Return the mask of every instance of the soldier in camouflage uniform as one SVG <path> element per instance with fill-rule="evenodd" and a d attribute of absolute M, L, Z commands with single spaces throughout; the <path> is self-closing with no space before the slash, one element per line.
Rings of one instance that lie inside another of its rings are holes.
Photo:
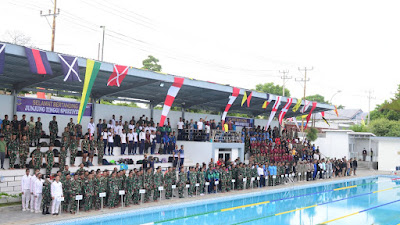
<path fill-rule="evenodd" d="M 244 186 L 244 182 L 243 180 L 245 177 L 245 165 L 241 163 L 240 164 L 238 170 L 238 179 L 236 180 L 237 184 L 237 189 L 239 190 L 243 190 Z"/>
<path fill-rule="evenodd" d="M 97 143 L 97 151 L 98 161 L 98 165 L 102 165 L 104 154 L 104 144 L 103 137 L 101 136 Z"/>
<path fill-rule="evenodd" d="M 85 163 L 86 161 L 86 157 L 87 159 L 88 152 L 90 148 L 90 143 L 88 139 L 88 135 L 85 135 L 84 138 L 84 140 L 82 140 L 81 145 L 81 149 L 83 154 L 82 163 Z M 79 143 L 79 140 L 78 141 Z"/>
<path fill-rule="evenodd" d="M 227 167 L 226 173 L 226 177 L 227 181 L 226 190 L 228 193 L 231 189 L 232 185 L 232 172 L 229 167 L 228 169 Z"/>
<path fill-rule="evenodd" d="M 70 121 L 67 125 L 68 129 L 70 133 L 70 136 L 76 136 L 75 128 L 75 124 L 73 122 L 73 118 L 70 118 Z"/>
<path fill-rule="evenodd" d="M 73 214 L 75 214 L 77 210 L 77 206 L 76 195 L 81 195 L 81 189 L 82 191 L 81 183 L 79 178 L 79 174 L 77 173 L 74 174 L 74 179 L 75 180 L 71 181 L 71 201 L 69 202 L 70 204 L 70 212 Z"/>
<path fill-rule="evenodd" d="M 5 143 L 9 143 L 10 142 L 13 135 L 12 133 L 12 129 L 11 129 L 10 125 L 6 125 L 5 127 L 6 127 L 4 131 L 3 130 L 4 140 L 7 142 Z"/>
<path fill-rule="evenodd" d="M 157 188 L 163 186 L 164 180 L 164 179 L 163 175 L 161 171 L 161 167 L 158 167 L 156 173 L 155 172 L 154 177 L 153 184 L 154 182 L 153 196 L 153 200 L 156 201 L 157 201 L 160 196 L 160 192 Z"/>
<path fill-rule="evenodd" d="M 117 206 L 120 202 L 121 198 L 119 195 L 119 190 L 124 190 L 125 178 L 125 172 L 124 170 L 117 172 L 117 177 L 118 191 L 115 201 Z"/>
<path fill-rule="evenodd" d="M 65 126 L 64 131 L 62 134 L 62 139 L 63 141 L 65 136 L 66 137 L 66 141 L 69 142 L 70 140 L 70 132 L 67 126 L 66 128 Z"/>
<path fill-rule="evenodd" d="M 50 143 L 53 143 L 54 144 L 58 134 L 58 125 L 56 120 L 56 116 L 53 116 L 53 120 L 49 122 L 50 139 Z"/>
<path fill-rule="evenodd" d="M 29 133 L 30 145 L 32 146 L 35 136 L 34 134 L 35 132 L 35 126 L 34 117 L 32 116 L 31 115 L 30 120 L 27 124 Z"/>
<path fill-rule="evenodd" d="M 22 136 L 26 136 L 27 138 L 27 140 L 29 144 L 31 143 L 29 134 L 29 130 L 27 126 L 25 127 L 21 127 L 20 138 L 22 138 Z"/>
<path fill-rule="evenodd" d="M 189 182 L 190 186 L 188 192 L 188 196 L 191 197 L 193 196 L 193 193 L 195 193 L 197 180 L 197 174 L 194 168 L 192 167 L 190 167 L 189 172 L 190 170 L 189 175 Z"/>
<path fill-rule="evenodd" d="M 153 172 L 151 167 L 149 168 L 148 168 L 144 176 L 144 187 L 146 190 L 146 192 L 144 198 L 144 202 L 148 202 L 152 191 L 154 187 L 153 176 Z"/>
<path fill-rule="evenodd" d="M 8 115 L 5 115 L 5 117 L 3 121 L 2 120 L 2 125 L 1 129 L 3 130 L 6 129 L 7 125 L 10 125 L 11 123 L 8 119 Z"/>
<path fill-rule="evenodd" d="M 94 200 L 94 185 L 93 174 L 90 173 L 87 180 L 86 180 L 83 188 L 84 190 L 84 199 L 85 197 L 84 204 L 84 209 L 85 211 L 89 211 L 92 209 Z"/>
<path fill-rule="evenodd" d="M 95 208 L 96 210 L 101 209 L 101 199 L 99 195 L 101 193 L 107 192 L 106 191 L 107 187 L 105 186 L 107 185 L 105 177 L 104 177 L 99 173 L 98 173 L 94 182 L 95 184 Z"/>
<path fill-rule="evenodd" d="M 141 197 L 139 191 L 139 190 L 143 188 L 143 170 L 141 170 L 137 172 L 137 173 L 134 177 L 134 184 L 133 203 L 138 205 Z"/>
<path fill-rule="evenodd" d="M 186 187 L 187 179 L 187 175 L 184 171 L 184 168 L 182 167 L 180 172 L 179 175 L 178 188 L 179 198 L 184 198 L 184 192 Z"/>
<path fill-rule="evenodd" d="M 43 156 L 40 150 L 40 149 L 39 145 L 32 153 L 32 164 L 34 169 L 37 170 L 35 169 L 40 169 L 41 167 L 42 162 L 43 158 Z"/>
<path fill-rule="evenodd" d="M 223 166 L 220 171 L 220 178 L 221 192 L 224 193 L 226 191 L 228 183 L 227 178 L 226 168 Z"/>
<path fill-rule="evenodd" d="M 16 140 L 16 135 L 13 135 L 11 140 L 9 144 L 8 143 L 8 148 L 7 148 L 10 159 L 10 169 L 14 169 L 14 166 L 17 158 L 19 154 L 19 144 L 17 138 Z"/>
<path fill-rule="evenodd" d="M 59 169 L 62 173 L 64 170 L 64 168 L 66 164 L 67 152 L 65 148 L 65 146 L 62 146 L 60 151 L 59 158 Z"/>
<path fill-rule="evenodd" d="M 49 212 L 49 208 L 52 200 L 51 193 L 51 183 L 49 180 L 49 175 L 47 175 L 45 181 L 43 185 L 42 194 L 42 206 L 43 212 L 42 210 L 43 215 L 47 214 L 51 214 Z"/>
<path fill-rule="evenodd" d="M 93 165 L 93 158 L 96 150 L 97 144 L 97 142 L 93 136 L 91 136 L 89 142 L 90 147 L 89 150 L 89 160 Z"/>
<path fill-rule="evenodd" d="M 35 146 L 39 145 L 42 132 L 42 126 L 41 119 L 39 116 L 37 119 L 37 123 L 36 121 L 35 123 L 34 140 Z"/>
<path fill-rule="evenodd" d="M 115 208 L 116 204 L 115 200 L 118 195 L 119 191 L 118 189 L 118 185 L 116 179 L 116 172 L 113 172 L 110 179 L 109 178 L 108 188 L 109 192 L 108 193 L 108 206 L 111 208 Z"/>
<path fill-rule="evenodd" d="M 205 172 L 204 167 L 200 169 L 202 170 L 198 172 L 197 176 L 199 185 L 199 189 L 200 195 L 204 195 L 205 189 Z"/>
<path fill-rule="evenodd" d="M 24 136 L 23 135 L 22 140 L 20 143 L 19 150 L 20 160 L 20 164 L 21 168 L 25 168 L 26 164 L 26 161 L 29 154 L 29 144 L 26 138 L 26 136 Z"/>
<path fill-rule="evenodd" d="M 21 137 L 19 136 L 20 134 L 20 123 L 17 118 L 17 115 L 14 115 L 14 118 L 11 122 L 12 134 L 18 135 L 17 136 L 17 137 Z"/>
<path fill-rule="evenodd" d="M 254 177 L 253 185 L 253 189 L 255 187 L 258 187 L 258 182 L 257 178 L 258 176 L 257 165 L 254 165 L 254 167 L 252 167 L 251 172 L 251 177 Z"/>
<path fill-rule="evenodd" d="M 246 189 L 250 189 L 251 187 L 250 182 L 251 184 L 251 176 L 252 178 L 251 174 L 252 176 L 251 171 L 251 165 L 247 165 L 245 168 L 245 175 L 246 173 L 245 177 L 247 178 L 246 183 Z"/>
<path fill-rule="evenodd" d="M 125 206 L 129 207 L 133 202 L 134 186 L 134 175 L 133 177 L 134 172 L 131 170 L 129 173 L 128 177 L 125 180 L 125 192 L 126 190 L 125 197 L 125 201 L 124 199 Z"/>
<path fill-rule="evenodd" d="M 78 140 L 80 140 L 82 137 L 82 133 L 83 135 L 82 130 L 82 125 L 80 124 L 76 124 L 75 127 L 76 135 Z"/>
<path fill-rule="evenodd" d="M 166 199 L 170 199 L 172 196 L 172 183 L 173 181 L 172 176 L 174 175 L 171 167 L 168 167 L 168 171 L 166 172 L 164 177 L 165 197 Z"/>
<path fill-rule="evenodd" d="M 53 147 L 54 146 L 50 145 L 49 150 L 45 152 L 46 169 L 46 175 L 50 175 L 53 167 L 54 165 L 54 156 Z"/>
<path fill-rule="evenodd" d="M 71 187 L 72 186 L 71 175 L 69 174 L 68 173 L 65 177 L 64 182 L 63 180 L 62 185 L 64 200 L 62 203 L 62 210 L 66 212 L 67 212 L 69 207 L 70 207 L 71 203 L 73 200 L 72 192 Z"/>
<path fill-rule="evenodd" d="M 78 149 L 78 144 L 75 136 L 71 136 L 70 145 L 69 143 L 70 157 L 70 166 L 71 164 L 74 168 L 75 166 L 75 160 L 77 155 Z"/>

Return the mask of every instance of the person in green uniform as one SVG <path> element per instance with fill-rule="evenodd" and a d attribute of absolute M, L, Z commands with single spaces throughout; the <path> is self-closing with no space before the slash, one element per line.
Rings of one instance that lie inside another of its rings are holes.
<path fill-rule="evenodd" d="M 25 168 L 26 166 L 26 161 L 29 154 L 29 144 L 26 138 L 28 137 L 24 136 L 22 138 L 22 142 L 21 140 L 19 148 L 20 162 L 20 166 L 21 168 Z"/>
<path fill-rule="evenodd" d="M 70 165 L 73 167 L 75 167 L 75 160 L 77 155 L 78 149 L 78 143 L 76 139 L 76 136 L 72 135 L 70 141 L 69 147 L 70 155 Z"/>
<path fill-rule="evenodd" d="M 116 204 L 115 200 L 118 195 L 119 191 L 118 189 L 118 185 L 116 179 L 116 172 L 113 172 L 110 179 L 109 178 L 108 187 L 108 191 L 109 189 L 108 195 L 109 193 L 108 202 L 107 200 L 109 208 L 113 209 L 114 207 L 115 209 Z"/>
<path fill-rule="evenodd" d="M 5 155 L 8 150 L 7 149 L 7 144 L 5 140 L 4 141 L 4 136 L 0 134 L 0 153 L 1 169 L 5 170 L 4 169 L 4 163 Z"/>
<path fill-rule="evenodd" d="M 17 158 L 19 154 L 19 144 L 17 138 L 16 140 L 16 135 L 13 135 L 11 140 L 9 144 L 8 145 L 8 154 L 10 158 L 9 163 L 10 163 L 9 167 L 11 168 L 9 169 L 14 169 L 14 166 Z M 4 141 L 4 138 L 3 139 Z"/>
<path fill-rule="evenodd" d="M 42 133 L 42 126 L 41 119 L 42 118 L 38 117 L 36 122 L 35 123 L 34 140 L 35 147 L 36 146 L 40 144 L 40 140 Z"/>
<path fill-rule="evenodd" d="M 187 179 L 187 175 L 184 171 L 184 168 L 182 167 L 180 172 L 179 175 L 178 188 L 179 198 L 184 198 L 184 192 L 186 187 Z"/>
<path fill-rule="evenodd" d="M 89 211 L 92 209 L 94 200 L 94 189 L 93 174 L 91 173 L 89 173 L 88 178 L 85 182 L 84 185 L 83 190 L 84 188 L 84 199 L 85 197 L 84 204 L 84 209 L 85 211 Z"/>
<path fill-rule="evenodd" d="M 102 165 L 103 161 L 104 153 L 104 145 L 103 136 L 100 136 L 100 138 L 97 143 L 97 149 L 98 161 L 98 165 Z"/>
<path fill-rule="evenodd" d="M 124 199 L 125 206 L 129 207 L 133 202 L 134 186 L 134 175 L 133 177 L 134 172 L 131 170 L 129 173 L 128 177 L 125 180 L 125 197 L 125 201 Z"/>
<path fill-rule="evenodd" d="M 65 177 L 64 181 L 62 182 L 62 186 L 64 198 L 64 200 L 62 203 L 62 210 L 66 212 L 67 212 L 69 207 L 70 207 L 72 200 L 73 202 L 72 190 L 71 185 L 72 187 L 71 175 L 69 174 L 68 173 Z"/>
<path fill-rule="evenodd" d="M 56 116 L 53 116 L 53 120 L 49 122 L 50 139 L 50 143 L 51 143 L 55 144 L 54 143 L 57 137 L 58 133 L 58 125 L 56 120 Z"/>
<path fill-rule="evenodd" d="M 193 197 L 193 193 L 195 193 L 197 180 L 197 174 L 194 168 L 192 167 L 190 167 L 189 172 L 189 182 L 190 186 L 188 191 L 188 195 L 189 197 Z"/>
<path fill-rule="evenodd" d="M 50 175 L 53 167 L 54 165 L 54 158 L 53 145 L 50 145 L 49 148 L 49 150 L 45 152 L 46 169 L 46 175 Z"/>
<path fill-rule="evenodd" d="M 157 169 L 156 173 L 154 175 L 153 181 L 154 185 L 153 192 L 153 200 L 156 201 L 160 198 L 160 190 L 159 192 L 158 188 L 163 186 L 164 180 L 164 179 L 163 175 L 161 171 L 161 167 L 159 166 Z"/>
<path fill-rule="evenodd" d="M 75 172 L 73 181 L 71 181 L 71 197 L 70 206 L 69 206 L 71 214 L 75 214 L 77 211 L 77 203 L 76 196 L 82 194 L 81 191 L 82 190 L 81 183 L 79 178 L 79 174 Z"/>
<path fill-rule="evenodd" d="M 42 213 L 43 215 L 50 214 L 49 209 L 50 205 L 52 201 L 51 192 L 51 182 L 49 181 L 50 175 L 46 175 L 46 178 L 43 184 L 42 195 Z"/>
<path fill-rule="evenodd" d="M 64 168 L 66 164 L 67 152 L 65 146 L 62 146 L 60 151 L 59 158 L 59 169 L 62 173 L 64 170 Z"/>
<path fill-rule="evenodd" d="M 43 156 L 40 150 L 40 149 L 39 145 L 32 153 L 32 164 L 35 170 L 41 168 L 42 160 L 43 160 Z"/>

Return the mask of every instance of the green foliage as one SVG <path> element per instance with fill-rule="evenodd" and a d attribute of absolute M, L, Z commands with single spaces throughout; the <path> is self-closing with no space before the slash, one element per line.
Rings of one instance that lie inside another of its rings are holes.
<path fill-rule="evenodd" d="M 16 194 L 9 194 L 4 192 L 0 192 L 0 199 L 1 199 L 5 198 L 8 204 L 8 200 L 11 198 L 17 198 L 22 196 L 22 193 Z"/>
<path fill-rule="evenodd" d="M 380 118 L 372 121 L 371 122 L 369 126 L 371 132 L 378 136 L 398 137 L 400 137 L 400 121 L 388 120 L 390 119 L 384 118 Z"/>
<path fill-rule="evenodd" d="M 160 72 L 162 70 L 162 66 L 158 64 L 159 60 L 156 58 L 150 55 L 149 54 L 148 58 L 142 61 L 143 67 L 141 68 L 153 71 Z"/>
<path fill-rule="evenodd" d="M 315 101 L 319 103 L 327 103 L 329 102 L 325 100 L 324 96 L 317 94 L 314 95 L 306 96 L 306 99 L 310 101 Z"/>
<path fill-rule="evenodd" d="M 371 111 L 370 116 L 370 120 L 374 120 L 382 118 L 387 118 L 385 119 L 396 121 L 400 120 L 400 85 L 398 85 L 397 93 L 396 93 L 394 97 L 389 100 L 385 100 L 385 102 L 380 105 L 376 106 L 375 110 Z"/>
<path fill-rule="evenodd" d="M 103 98 L 100 102 L 100 104 L 110 105 L 121 106 L 131 107 L 135 108 L 139 108 L 137 104 L 132 102 L 128 103 L 112 103 L 114 102 L 107 100 L 103 100 Z"/>
<path fill-rule="evenodd" d="M 307 135 L 306 136 L 308 140 L 312 141 L 312 142 L 316 140 L 318 136 L 317 137 L 318 130 L 315 128 L 311 127 L 306 130 Z"/>
<path fill-rule="evenodd" d="M 272 82 L 269 83 L 259 84 L 256 85 L 256 91 L 273 94 L 282 96 L 283 94 L 283 87 L 280 85 L 276 85 Z M 285 95 L 286 97 L 290 97 L 290 92 L 286 87 L 285 89 Z"/>
<path fill-rule="evenodd" d="M 356 124 L 351 126 L 350 125 L 350 129 L 354 131 L 355 132 L 369 132 L 369 131 L 368 127 L 362 124 Z"/>

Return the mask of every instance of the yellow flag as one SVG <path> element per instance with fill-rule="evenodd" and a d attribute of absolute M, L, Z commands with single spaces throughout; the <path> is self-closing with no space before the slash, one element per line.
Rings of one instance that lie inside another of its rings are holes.
<path fill-rule="evenodd" d="M 293 112 L 296 112 L 299 108 L 302 102 L 302 99 L 298 99 L 296 104 L 293 108 L 293 110 L 292 108 Z"/>
<path fill-rule="evenodd" d="M 262 106 L 263 109 L 266 109 L 268 105 L 268 101 L 264 101 L 263 105 Z"/>
<path fill-rule="evenodd" d="M 309 115 L 307 114 L 303 115 L 302 114 L 301 118 L 304 119 Z"/>
<path fill-rule="evenodd" d="M 244 93 L 244 94 L 241 104 L 242 107 L 244 103 L 245 103 L 247 99 L 247 94 L 245 90 Z"/>

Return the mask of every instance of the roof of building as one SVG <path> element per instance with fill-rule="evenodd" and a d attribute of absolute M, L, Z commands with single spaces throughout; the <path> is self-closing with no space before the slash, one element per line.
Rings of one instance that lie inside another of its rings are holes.
<path fill-rule="evenodd" d="M 0 76 L 0 88 L 6 88 L 18 91 L 40 91 L 50 93 L 61 93 L 80 96 L 83 86 L 83 82 L 64 82 L 59 58 L 57 53 L 53 52 L 45 51 L 51 66 L 54 75 L 36 75 L 31 73 L 25 51 L 23 46 L 11 44 L 7 44 L 5 51 L 6 54 L 5 59 L 4 74 Z M 100 70 L 93 87 L 91 95 L 91 99 L 119 100 L 123 100 L 148 103 L 154 106 L 164 102 L 168 89 L 172 85 L 175 76 L 131 67 L 127 75 L 119 87 L 115 86 L 107 86 L 107 82 L 109 77 L 113 71 L 113 63 L 102 62 Z M 232 87 L 228 85 L 217 84 L 207 81 L 185 78 L 184 84 L 175 99 L 173 106 L 214 111 L 223 112 L 226 105 L 232 92 Z M 274 101 L 268 105 L 267 109 L 262 109 L 262 104 L 267 99 L 267 94 L 253 91 L 250 108 L 240 106 L 245 89 L 241 89 L 239 97 L 232 106 L 229 112 L 235 112 L 242 113 L 254 116 L 269 112 L 272 108 Z M 86 58 L 78 57 L 78 62 L 81 80 L 84 80 L 86 65 Z M 335 107 L 319 102 L 314 112 L 318 112 L 331 110 Z M 290 109 L 285 116 L 289 117 L 301 115 L 300 110 L 294 113 Z M 286 104 L 287 98 L 283 96 L 280 109 Z M 297 101 L 297 99 L 293 99 L 292 107 Z M 37 87 L 44 88 L 44 90 L 38 90 Z M 276 95 L 272 95 L 274 100 Z"/>
<path fill-rule="evenodd" d="M 361 118 L 364 118 L 365 120 L 365 113 L 360 109 L 338 109 L 338 113 L 339 115 L 338 117 L 334 111 L 335 110 L 327 111 L 325 113 L 325 119 L 330 120 L 361 120 Z M 316 114 L 315 117 L 316 120 L 322 120 L 322 115 L 320 114 Z"/>

